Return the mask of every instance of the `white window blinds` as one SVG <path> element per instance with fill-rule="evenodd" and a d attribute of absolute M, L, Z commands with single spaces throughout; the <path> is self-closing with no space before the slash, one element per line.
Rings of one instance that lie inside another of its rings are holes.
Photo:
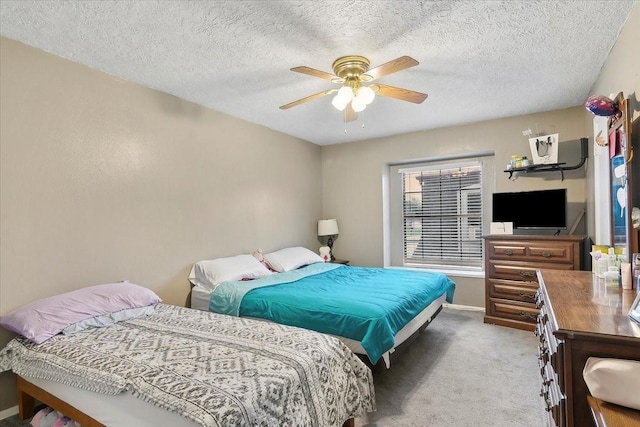
<path fill-rule="evenodd" d="M 482 267 L 482 163 L 474 161 L 463 163 L 401 169 L 403 189 L 404 248 L 404 263 L 443 267 Z"/>

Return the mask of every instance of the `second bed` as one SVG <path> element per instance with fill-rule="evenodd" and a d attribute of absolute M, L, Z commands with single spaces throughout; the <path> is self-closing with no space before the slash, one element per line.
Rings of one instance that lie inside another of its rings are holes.
<path fill-rule="evenodd" d="M 389 368 L 389 355 L 399 345 L 420 328 L 428 324 L 437 315 L 445 301 L 452 302 L 456 285 L 444 274 L 433 272 L 383 268 L 355 267 L 326 263 L 320 261 L 250 280 L 228 280 L 209 287 L 195 280 L 195 276 L 204 277 L 201 264 L 195 264 L 190 279 L 195 285 L 192 290 L 191 303 L 192 308 L 237 316 L 259 318 L 283 324 L 306 328 L 336 336 L 344 342 L 356 353 L 365 354 L 374 366 L 381 358 Z"/>

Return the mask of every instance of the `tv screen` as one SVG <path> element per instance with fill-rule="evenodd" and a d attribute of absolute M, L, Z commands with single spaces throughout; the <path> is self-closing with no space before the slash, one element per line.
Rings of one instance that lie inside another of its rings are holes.
<path fill-rule="evenodd" d="M 554 189 L 550 190 L 526 191 L 519 192 L 493 193 L 493 222 L 512 222 L 514 229 L 567 229 L 567 200 L 566 189 Z"/>

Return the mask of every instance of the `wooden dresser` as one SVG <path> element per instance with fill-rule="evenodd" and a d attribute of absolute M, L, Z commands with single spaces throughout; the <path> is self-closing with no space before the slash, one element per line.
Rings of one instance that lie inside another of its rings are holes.
<path fill-rule="evenodd" d="M 485 237 L 485 305 L 486 309 L 485 322 L 527 330 L 534 330 L 538 312 L 535 302 L 535 297 L 538 287 L 536 269 L 580 270 L 581 248 L 584 237 L 568 235 L 562 236 L 491 235 Z"/>
<path fill-rule="evenodd" d="M 593 276 L 591 272 L 579 271 L 539 270 L 537 274 L 540 285 L 537 301 L 540 311 L 535 333 L 540 336 L 539 360 L 542 383 L 541 394 L 546 402 L 550 426 L 567 427 L 587 427 L 595 425 L 588 400 L 589 392 L 582 374 L 587 359 L 591 356 L 635 360 L 640 360 L 640 326 L 626 316 L 636 295 L 635 290 L 607 289 L 602 281 Z"/>

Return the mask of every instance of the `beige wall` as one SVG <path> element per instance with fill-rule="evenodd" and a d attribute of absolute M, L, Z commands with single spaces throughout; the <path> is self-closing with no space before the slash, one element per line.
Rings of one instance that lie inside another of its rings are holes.
<path fill-rule="evenodd" d="M 484 122 L 461 126 L 444 128 L 346 144 L 323 147 L 322 153 L 323 199 L 323 212 L 325 217 L 338 218 L 341 234 L 334 247 L 337 257 L 350 259 L 354 265 L 373 266 L 382 266 L 384 261 L 383 214 L 383 175 L 386 165 L 410 159 L 419 159 L 491 150 L 495 152 L 496 172 L 494 182 L 489 182 L 496 192 L 551 188 L 567 188 L 569 203 L 583 207 L 586 199 L 584 171 L 570 174 L 562 181 L 559 173 L 521 176 L 514 180 L 509 180 L 509 175 L 502 172 L 512 154 L 530 155 L 528 139 L 522 136 L 522 130 L 536 127 L 550 133 L 559 133 L 561 141 L 575 140 L 586 136 L 582 108 L 573 108 L 564 110 Z M 457 285 L 455 302 L 462 305 L 484 306 L 483 278 L 452 277 Z"/>
<path fill-rule="evenodd" d="M 317 246 L 316 223 L 321 213 L 321 150 L 318 146 L 99 72 L 2 37 L 0 41 L 0 138 L 1 158 L 0 315 L 32 300 L 99 283 L 128 279 L 152 289 L 168 303 L 184 305 L 190 289 L 187 278 L 191 264 L 197 260 L 248 252 L 260 247 L 266 251 L 290 245 Z M 7 373 L 0 375 L 0 411 L 15 404 L 14 394 L 8 384 L 13 379 Z M 0 330 L 0 348 L 9 340 L 8 332 Z"/>

